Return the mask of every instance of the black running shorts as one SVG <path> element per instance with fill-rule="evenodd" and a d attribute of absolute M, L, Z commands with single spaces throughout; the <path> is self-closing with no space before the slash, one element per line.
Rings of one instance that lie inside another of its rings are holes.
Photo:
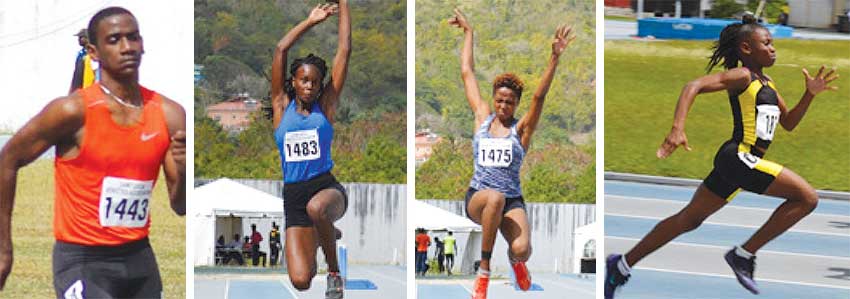
<path fill-rule="evenodd" d="M 86 246 L 56 241 L 53 252 L 53 267 L 54 287 L 57 298 L 162 298 L 162 284 L 155 256 L 147 238 L 141 240 L 116 246 Z"/>
<path fill-rule="evenodd" d="M 704 179 L 703 184 L 712 192 L 728 201 L 732 200 L 737 193 L 742 189 L 756 193 L 763 194 L 768 187 L 783 169 L 782 165 L 763 159 L 763 154 L 747 145 L 730 140 L 723 144 L 718 151 L 714 160 L 714 168 L 708 176 Z"/>
<path fill-rule="evenodd" d="M 308 227 L 314 225 L 308 214 L 306 208 L 309 201 L 319 192 L 326 189 L 335 189 L 342 193 L 345 203 L 345 209 L 347 209 L 348 201 L 347 193 L 343 186 L 339 183 L 331 173 L 328 172 L 303 182 L 285 184 L 283 190 L 285 224 L 285 228 L 295 226 Z"/>
<path fill-rule="evenodd" d="M 517 197 L 505 197 L 505 204 L 502 211 L 502 215 L 506 214 L 510 210 L 519 208 L 525 210 L 526 210 L 526 205 L 522 196 Z M 469 213 L 468 209 L 470 201 L 474 194 L 480 190 L 470 187 L 467 192 L 465 198 L 465 210 L 467 217 L 472 220 Z"/>

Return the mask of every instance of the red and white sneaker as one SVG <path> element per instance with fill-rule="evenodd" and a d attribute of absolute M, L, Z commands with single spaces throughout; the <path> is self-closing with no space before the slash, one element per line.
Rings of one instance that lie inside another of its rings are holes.
<path fill-rule="evenodd" d="M 489 283 L 489 276 L 479 274 L 475 282 L 474 287 L 474 291 L 471 299 L 487 299 L 487 291 Z"/>
<path fill-rule="evenodd" d="M 530 274 L 524 262 L 511 262 L 511 266 L 514 272 L 514 275 L 516 279 L 516 284 L 521 290 L 526 291 L 530 289 L 531 285 L 531 279 Z"/>

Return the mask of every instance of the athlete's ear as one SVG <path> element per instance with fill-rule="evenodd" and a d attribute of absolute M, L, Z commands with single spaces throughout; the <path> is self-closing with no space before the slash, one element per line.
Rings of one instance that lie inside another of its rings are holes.
<path fill-rule="evenodd" d="M 752 50 L 749 43 L 749 40 L 744 40 L 746 41 L 741 41 L 739 45 L 739 49 L 743 55 L 750 55 L 752 52 Z"/>
<path fill-rule="evenodd" d="M 96 49 L 96 46 L 90 43 L 89 43 L 85 46 L 87 54 L 91 57 L 92 60 L 99 62 L 99 56 Z"/>

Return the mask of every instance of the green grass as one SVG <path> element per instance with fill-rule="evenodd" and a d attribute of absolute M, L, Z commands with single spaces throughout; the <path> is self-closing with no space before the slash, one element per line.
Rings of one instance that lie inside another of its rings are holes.
<path fill-rule="evenodd" d="M 687 119 L 686 132 L 693 151 L 688 153 L 681 148 L 665 161 L 655 158 L 655 151 L 671 128 L 674 109 L 680 92 L 687 82 L 703 75 L 710 46 L 708 41 L 666 41 L 660 42 L 620 41 L 605 41 L 605 170 L 699 179 L 704 178 L 712 168 L 714 154 L 719 146 L 731 136 L 732 126 L 731 112 L 726 92 L 698 95 Z M 765 71 L 776 82 L 778 90 L 790 109 L 798 102 L 805 89 L 801 66 L 814 73 L 821 64 L 838 68 L 842 77 L 831 84 L 839 87 L 839 92 L 824 92 L 817 96 L 799 126 L 792 133 L 779 129 L 766 158 L 784 165 L 807 179 L 815 188 L 846 191 L 850 191 L 850 98 L 850 56 L 847 51 L 847 43 L 842 41 L 818 41 L 776 40 L 777 64 Z"/>
<path fill-rule="evenodd" d="M 0 294 L 0 298 L 55 298 L 52 281 L 52 249 L 55 241 L 52 228 L 53 214 L 53 160 L 39 160 L 22 169 L 18 177 L 15 207 L 13 213 L 12 225 L 14 253 L 14 263 L 11 275 L 6 282 L 6 287 Z M 183 217 L 176 216 L 169 207 L 165 185 L 161 175 L 154 192 L 152 221 L 150 237 L 156 256 L 163 282 L 165 298 L 185 298 L 185 222 Z"/>
<path fill-rule="evenodd" d="M 618 16 L 611 15 L 607 15 L 603 17 L 605 18 L 603 19 L 608 20 L 627 21 L 636 21 L 636 17 Z"/>

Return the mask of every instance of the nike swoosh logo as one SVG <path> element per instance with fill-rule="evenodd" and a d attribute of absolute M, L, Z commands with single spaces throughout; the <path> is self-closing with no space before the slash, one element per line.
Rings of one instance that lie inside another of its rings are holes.
<path fill-rule="evenodd" d="M 155 132 L 152 134 L 148 134 L 142 133 L 141 136 L 140 135 L 142 141 L 147 141 L 151 139 L 159 134 L 159 132 Z"/>

